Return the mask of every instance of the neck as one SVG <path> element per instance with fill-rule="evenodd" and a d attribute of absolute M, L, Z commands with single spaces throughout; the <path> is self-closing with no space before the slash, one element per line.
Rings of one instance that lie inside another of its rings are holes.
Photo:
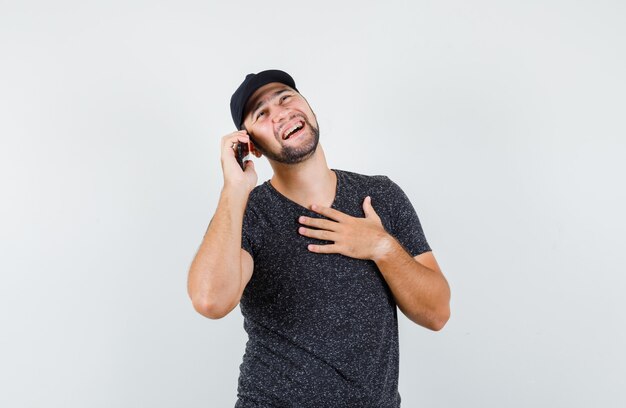
<path fill-rule="evenodd" d="M 336 174 L 328 167 L 321 144 L 318 144 L 317 149 L 311 157 L 304 161 L 299 163 L 286 165 L 281 163 L 271 162 L 274 174 L 270 181 L 273 187 L 282 194 L 293 201 L 309 209 L 311 204 L 316 204 L 324 206 L 330 206 L 334 200 L 336 189 Z"/>

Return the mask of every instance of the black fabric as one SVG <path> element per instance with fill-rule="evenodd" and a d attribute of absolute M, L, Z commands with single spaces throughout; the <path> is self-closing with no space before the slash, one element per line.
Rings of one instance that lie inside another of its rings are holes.
<path fill-rule="evenodd" d="M 230 104 L 231 115 L 234 123 L 237 129 L 242 129 L 244 111 L 246 103 L 256 90 L 269 83 L 276 82 L 284 84 L 298 91 L 296 87 L 295 82 L 291 76 L 285 72 L 280 70 L 267 70 L 254 74 L 250 72 L 231 97 Z"/>
<path fill-rule="evenodd" d="M 319 254 L 308 251 L 307 244 L 321 242 L 298 234 L 298 216 L 322 217 L 281 195 L 268 181 L 254 189 L 250 195 L 244 217 L 242 247 L 254 257 L 254 273 L 243 294 L 240 304 L 245 329 L 249 337 L 240 370 L 237 407 L 374 407 L 395 408 L 400 406 L 398 387 L 399 356 L 397 309 L 392 294 L 374 262 L 350 258 L 339 254 Z M 416 213 L 404 192 L 386 176 L 367 176 L 334 169 L 337 176 L 337 191 L 332 207 L 353 216 L 363 217 L 362 202 L 368 194 L 385 228 L 414 256 L 430 250 Z"/>

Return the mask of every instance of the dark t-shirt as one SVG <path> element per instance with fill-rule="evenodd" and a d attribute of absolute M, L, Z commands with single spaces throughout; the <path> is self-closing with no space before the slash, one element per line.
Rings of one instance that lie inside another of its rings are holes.
<path fill-rule="evenodd" d="M 395 408 L 400 406 L 398 387 L 399 355 L 396 303 L 374 261 L 355 259 L 338 254 L 321 254 L 308 251 L 307 243 L 327 243 L 298 234 L 298 216 L 323 217 L 281 195 L 268 181 L 251 191 L 244 217 L 242 246 L 254 258 L 254 271 L 240 301 L 246 331 L 249 337 L 240 370 L 237 407 L 368 407 Z M 337 189 L 332 208 L 355 217 L 364 217 L 362 206 L 364 198 L 369 195 L 385 229 L 401 243 L 412 257 L 430 250 L 415 210 L 402 190 L 386 176 L 368 176 L 334 169 L 337 176 Z"/>

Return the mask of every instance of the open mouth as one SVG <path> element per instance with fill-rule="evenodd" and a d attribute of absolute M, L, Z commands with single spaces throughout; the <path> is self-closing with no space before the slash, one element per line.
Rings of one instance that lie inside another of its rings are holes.
<path fill-rule="evenodd" d="M 287 140 L 292 137 L 299 135 L 303 129 L 305 123 L 302 121 L 300 121 L 291 126 L 287 129 L 285 131 L 282 135 L 282 140 Z"/>

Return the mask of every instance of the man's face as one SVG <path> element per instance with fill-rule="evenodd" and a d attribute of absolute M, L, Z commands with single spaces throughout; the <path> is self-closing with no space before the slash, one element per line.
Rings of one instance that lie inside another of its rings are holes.
<path fill-rule="evenodd" d="M 253 139 L 254 147 L 271 160 L 282 163 L 291 164 L 300 162 L 311 156 L 316 150 L 319 139 L 319 129 L 315 115 L 305 99 L 297 92 L 288 86 L 280 83 L 270 83 L 260 88 L 251 96 L 246 105 L 244 117 L 244 126 Z"/>

